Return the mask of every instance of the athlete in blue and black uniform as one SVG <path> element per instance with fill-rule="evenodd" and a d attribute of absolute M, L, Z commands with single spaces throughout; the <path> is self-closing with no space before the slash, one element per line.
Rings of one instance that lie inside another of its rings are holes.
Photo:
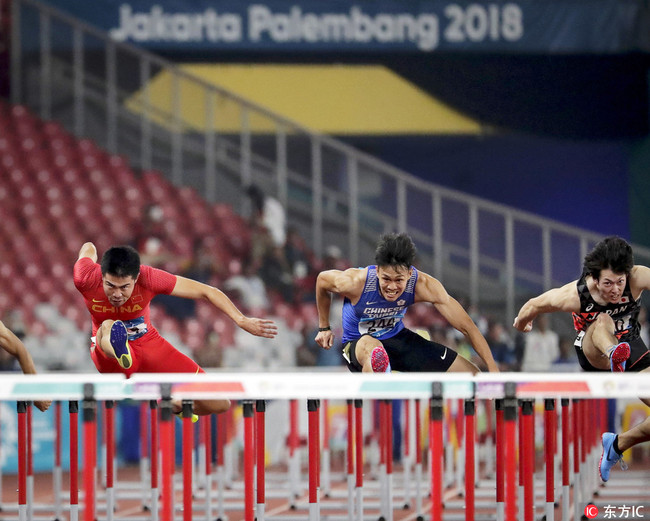
<path fill-rule="evenodd" d="M 462 306 L 448 294 L 440 282 L 431 276 L 418 270 L 412 265 L 416 250 L 411 238 L 405 234 L 388 234 L 381 237 L 375 256 L 376 265 L 355 269 L 322 271 L 317 278 L 316 295 L 319 318 L 319 331 L 315 340 L 322 348 L 329 349 L 333 344 L 333 334 L 329 325 L 331 292 L 344 296 L 343 313 L 343 354 L 351 371 L 384 372 L 392 370 L 408 372 L 479 372 L 477 366 L 446 346 L 428 340 L 404 326 L 403 319 L 408 307 L 417 302 L 431 302 L 447 321 L 465 336 L 490 371 L 498 371 L 487 342 Z"/>
<path fill-rule="evenodd" d="M 514 322 L 514 327 L 523 332 L 531 331 L 533 319 L 540 314 L 561 311 L 572 312 L 577 337 L 574 343 L 582 369 L 589 371 L 648 371 L 650 367 L 650 352 L 640 336 L 640 326 L 638 320 L 642 292 L 650 289 L 650 267 L 635 265 L 632 248 L 623 238 L 612 236 L 602 240 L 585 257 L 581 279 L 547 291 L 524 304 Z M 599 468 L 600 477 L 607 482 L 612 467 L 621 457 L 623 451 L 635 444 L 650 440 L 650 418 L 627 432 L 617 436 L 613 433 L 603 433 L 603 454 Z M 641 399 L 650 407 L 650 399 Z"/>

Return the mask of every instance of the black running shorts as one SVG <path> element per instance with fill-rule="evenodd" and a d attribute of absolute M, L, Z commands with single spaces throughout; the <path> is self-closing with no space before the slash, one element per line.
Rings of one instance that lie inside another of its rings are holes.
<path fill-rule="evenodd" d="M 630 357 L 626 363 L 625 372 L 638 372 L 650 367 L 650 352 L 642 339 L 638 337 L 632 340 L 620 339 L 629 343 L 631 352 Z M 596 368 L 591 365 L 585 355 L 582 348 L 582 339 L 584 335 L 578 335 L 575 340 L 574 345 L 580 365 L 584 371 L 594 372 L 595 371 L 605 371 Z"/>
<path fill-rule="evenodd" d="M 377 345 L 382 343 L 388 354 L 392 370 L 403 372 L 446 372 L 458 355 L 455 351 L 441 344 L 427 340 L 420 335 L 405 328 L 396 335 L 390 338 L 377 341 Z M 343 354 L 350 371 L 355 372 L 361 372 L 361 366 L 357 360 L 355 354 L 356 343 L 359 339 L 344 343 Z"/>

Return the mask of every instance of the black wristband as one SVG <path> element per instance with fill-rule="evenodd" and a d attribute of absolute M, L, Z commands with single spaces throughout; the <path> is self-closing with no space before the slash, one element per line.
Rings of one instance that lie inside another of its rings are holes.
<path fill-rule="evenodd" d="M 320 332 L 329 331 L 331 330 L 331 326 L 327 326 L 325 327 L 319 327 L 318 330 Z"/>

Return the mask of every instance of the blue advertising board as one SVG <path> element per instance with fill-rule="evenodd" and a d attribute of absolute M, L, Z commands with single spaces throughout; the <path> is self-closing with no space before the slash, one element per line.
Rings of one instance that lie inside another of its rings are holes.
<path fill-rule="evenodd" d="M 437 0 L 413 1 L 379 0 L 362 2 L 309 0 L 298 2 L 286 0 L 246 1 L 220 0 L 162 0 L 94 0 L 47 0 L 50 4 L 110 33 L 115 40 L 131 42 L 151 49 L 198 50 L 325 52 L 353 51 L 360 52 L 406 52 L 427 53 L 441 51 L 544 53 L 568 53 L 585 52 L 614 53 L 648 50 L 648 4 L 642 0 L 596 0 L 580 2 L 523 0 L 465 1 Z"/>

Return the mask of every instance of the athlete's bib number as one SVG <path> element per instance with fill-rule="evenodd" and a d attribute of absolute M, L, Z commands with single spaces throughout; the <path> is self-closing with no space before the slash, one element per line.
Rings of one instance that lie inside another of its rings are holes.
<path fill-rule="evenodd" d="M 372 336 L 378 336 L 394 328 L 398 320 L 396 317 L 387 317 L 389 318 L 369 319 L 364 319 L 359 324 L 359 330 L 361 334 L 368 334 Z"/>

